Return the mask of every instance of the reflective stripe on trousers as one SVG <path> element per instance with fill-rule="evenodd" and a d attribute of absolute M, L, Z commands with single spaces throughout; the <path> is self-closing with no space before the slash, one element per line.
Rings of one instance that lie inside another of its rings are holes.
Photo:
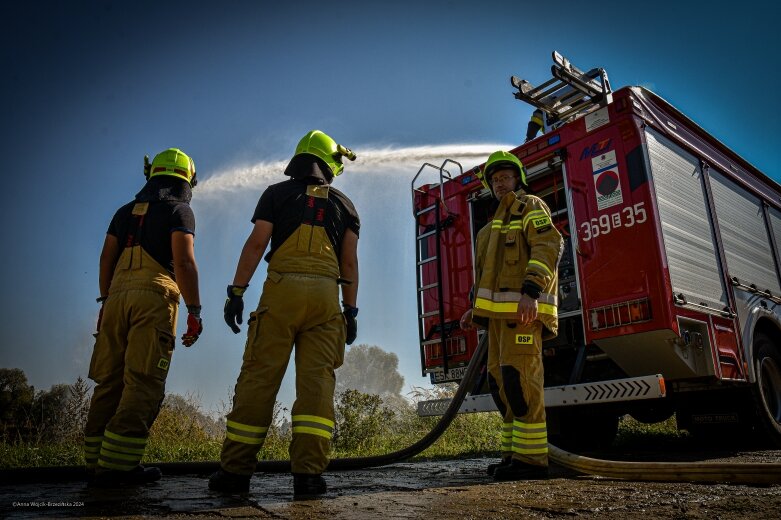
<path fill-rule="evenodd" d="M 268 427 L 243 424 L 232 420 L 227 420 L 226 429 L 226 434 L 227 438 L 240 443 L 262 446 L 265 440 L 268 431 Z"/>
<path fill-rule="evenodd" d="M 519 454 L 531 455 L 532 454 L 548 454 L 546 423 L 528 423 L 518 420 L 514 420 L 512 424 L 512 451 Z"/>
<path fill-rule="evenodd" d="M 139 464 L 143 456 L 147 442 L 147 437 L 133 437 L 120 435 L 113 433 L 107 429 L 104 435 L 99 454 L 98 466 L 103 468 L 123 471 L 127 471 L 131 470 Z"/>
<path fill-rule="evenodd" d="M 333 434 L 333 430 L 335 425 L 333 421 L 326 418 L 309 415 L 294 415 L 292 418 L 292 430 L 293 434 L 307 434 L 320 436 L 330 440 Z"/>
<path fill-rule="evenodd" d="M 85 435 L 84 442 L 84 454 L 87 467 L 92 468 L 96 467 L 98 463 L 98 459 L 103 439 L 103 436 L 96 436 L 86 437 Z"/>
<path fill-rule="evenodd" d="M 512 451 L 513 441 L 513 422 L 504 422 L 502 428 L 502 435 L 501 450 L 503 454 L 507 453 Z"/>

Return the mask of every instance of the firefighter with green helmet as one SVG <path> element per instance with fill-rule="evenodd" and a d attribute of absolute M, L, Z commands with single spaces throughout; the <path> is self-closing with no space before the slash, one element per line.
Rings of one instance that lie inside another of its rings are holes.
<path fill-rule="evenodd" d="M 498 207 L 491 221 L 479 231 L 476 241 L 476 273 L 472 308 L 461 317 L 461 328 L 470 329 L 481 319 L 488 318 L 488 379 L 491 392 L 500 412 L 504 417 L 502 435 L 502 462 L 488 466 L 488 472 L 497 480 L 517 480 L 546 477 L 548 462 L 547 433 L 543 388 L 542 341 L 557 334 L 558 326 L 557 307 L 558 265 L 563 247 L 562 237 L 552 222 L 550 210 L 542 199 L 530 194 L 524 167 L 518 158 L 510 152 L 498 151 L 490 155 L 483 169 L 478 176 L 485 187 L 490 190 L 498 202 Z"/>
<path fill-rule="evenodd" d="M 246 492 L 257 463 L 257 457 L 272 421 L 274 403 L 291 354 L 295 346 L 296 398 L 292 408 L 292 437 L 290 452 L 295 497 L 318 495 L 326 492 L 326 483 L 321 474 L 326 469 L 334 425 L 334 370 L 343 364 L 345 343 L 352 344 L 357 334 L 357 301 L 358 277 L 357 244 L 360 225 L 358 214 L 349 198 L 331 186 L 332 179 L 343 171 L 343 159 L 355 160 L 355 154 L 321 131 L 312 130 L 301 139 L 284 173 L 291 178 L 268 187 L 261 196 L 252 219 L 254 227 L 242 250 L 232 284 L 228 286 L 224 314 L 227 325 L 237 334 L 242 321 L 243 295 L 264 253 L 269 245 L 267 275 L 257 309 L 249 314 L 247 322 L 248 333 L 241 371 L 236 384 L 232 410 L 227 416 L 226 435 L 221 454 L 221 469 L 210 477 L 209 489 L 226 492 Z M 343 302 L 339 306 L 339 286 Z"/>
<path fill-rule="evenodd" d="M 140 466 L 147 442 L 149 431 L 160 409 L 174 349 L 179 300 L 182 296 L 188 308 L 187 330 L 182 337 L 182 343 L 189 347 L 197 340 L 202 330 L 197 268 L 193 249 L 195 218 L 189 203 L 197 180 L 194 161 L 179 149 L 171 148 L 158 154 L 150 164 L 145 157 L 144 174 L 148 181 L 132 201 L 118 209 L 109 225 L 100 257 L 99 284 L 101 305 L 94 348 L 88 374 L 96 383 L 85 428 L 84 452 L 91 485 L 98 486 L 141 484 L 158 480 L 162 476 L 159 468 Z"/>

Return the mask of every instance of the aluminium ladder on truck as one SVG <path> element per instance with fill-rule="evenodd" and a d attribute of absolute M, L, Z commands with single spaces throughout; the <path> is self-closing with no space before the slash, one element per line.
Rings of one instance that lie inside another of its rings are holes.
<path fill-rule="evenodd" d="M 526 80 L 511 76 L 511 85 L 519 90 L 514 93 L 514 97 L 539 109 L 546 115 L 547 126 L 557 127 L 569 121 L 608 104 L 612 101 L 612 92 L 606 71 L 602 68 L 594 68 L 586 72 L 581 71 L 555 50 L 552 54 L 554 63 L 551 68 L 553 78 L 536 87 Z"/>

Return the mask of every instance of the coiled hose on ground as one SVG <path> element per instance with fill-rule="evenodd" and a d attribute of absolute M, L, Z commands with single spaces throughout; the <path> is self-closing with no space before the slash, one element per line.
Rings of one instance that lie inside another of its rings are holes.
<path fill-rule="evenodd" d="M 560 465 L 581 473 L 626 480 L 644 481 L 715 482 L 749 484 L 781 484 L 781 463 L 712 463 L 632 462 L 600 460 L 573 454 L 549 444 L 549 455 L 551 460 Z M 487 335 L 483 335 L 454 396 L 447 410 L 432 430 L 413 445 L 385 455 L 334 459 L 328 465 L 328 471 L 345 471 L 386 465 L 406 460 L 423 451 L 436 441 L 452 422 L 478 373 L 487 348 Z M 87 479 L 84 467 L 69 466 L 65 467 L 21 468 L 0 471 L 0 483 L 53 482 Z M 215 471 L 220 467 L 218 461 L 204 462 L 162 463 L 148 465 L 159 467 L 164 474 L 172 475 L 191 474 L 205 474 Z M 290 471 L 290 460 L 259 461 L 255 471 L 273 473 Z"/>

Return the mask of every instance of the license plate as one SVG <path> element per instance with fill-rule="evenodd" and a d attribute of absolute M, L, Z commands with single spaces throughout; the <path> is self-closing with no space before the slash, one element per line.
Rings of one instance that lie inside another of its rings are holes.
<path fill-rule="evenodd" d="M 432 384 L 454 381 L 460 381 L 465 374 L 467 366 L 453 368 L 448 370 L 446 375 L 443 370 L 437 370 L 429 374 L 430 378 Z"/>

